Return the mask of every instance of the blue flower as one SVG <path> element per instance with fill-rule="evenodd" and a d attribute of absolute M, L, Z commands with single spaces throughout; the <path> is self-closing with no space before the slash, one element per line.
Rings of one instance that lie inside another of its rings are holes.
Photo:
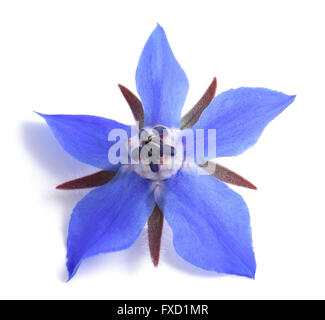
<path fill-rule="evenodd" d="M 264 88 L 239 88 L 224 92 L 214 98 L 216 83 L 215 79 L 200 101 L 181 119 L 181 113 L 188 92 L 189 84 L 186 76 L 172 52 L 163 29 L 158 25 L 149 38 L 141 54 L 136 73 L 136 84 L 141 101 L 125 87 L 119 86 L 146 138 L 140 138 L 139 151 L 146 148 L 148 143 L 152 144 L 150 150 L 159 149 L 158 163 L 140 161 L 138 165 L 115 163 L 106 155 L 115 142 L 107 138 L 112 129 L 120 129 L 126 132 L 128 140 L 132 137 L 132 127 L 113 120 L 87 115 L 50 115 L 40 114 L 45 120 L 63 149 L 78 160 L 101 169 L 98 173 L 59 185 L 58 189 L 67 189 L 99 186 L 87 194 L 73 209 L 67 238 L 67 266 L 70 279 L 74 276 L 83 260 L 98 254 L 126 249 L 133 245 L 148 221 L 149 245 L 154 264 L 158 264 L 162 223 L 165 217 L 173 232 L 173 244 L 178 255 L 193 265 L 206 270 L 255 278 L 256 264 L 252 244 L 249 211 L 242 197 L 227 186 L 224 182 L 255 188 L 251 183 L 233 172 L 209 161 L 209 157 L 205 157 L 205 164 L 199 163 L 197 158 L 188 158 L 179 165 L 164 172 L 161 159 L 166 156 L 162 148 L 169 150 L 167 157 L 176 158 L 179 154 L 170 141 L 162 136 L 162 132 L 179 128 L 193 130 L 204 129 L 204 135 L 196 139 L 196 146 L 204 138 L 208 138 L 208 129 L 215 129 L 215 157 L 225 157 L 238 155 L 255 144 L 267 124 L 291 104 L 295 97 Z M 212 164 L 213 171 L 208 173 L 203 169 Z M 204 143 L 204 152 L 208 155 L 208 146 Z"/>

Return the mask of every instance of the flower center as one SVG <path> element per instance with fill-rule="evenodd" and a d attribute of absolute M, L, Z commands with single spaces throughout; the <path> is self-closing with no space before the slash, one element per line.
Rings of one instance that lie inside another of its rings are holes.
<path fill-rule="evenodd" d="M 177 130 L 169 129 L 161 125 L 155 125 L 157 126 L 143 128 L 139 133 L 139 137 L 132 138 L 129 143 L 129 150 L 133 166 L 136 173 L 142 177 L 153 180 L 163 180 L 168 178 L 175 174 L 182 167 L 183 158 L 182 143 L 177 138 Z"/>

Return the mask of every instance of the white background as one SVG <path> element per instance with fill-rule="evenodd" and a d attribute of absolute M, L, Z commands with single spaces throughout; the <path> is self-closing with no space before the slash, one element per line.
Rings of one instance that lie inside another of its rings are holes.
<path fill-rule="evenodd" d="M 46 298 L 152 299 L 325 298 L 325 263 L 324 158 L 325 86 L 324 1 L 165 1 L 21 1 L 0 1 L 0 71 L 1 145 L 0 276 L 0 298 Z M 295 102 L 267 127 L 257 145 L 239 157 L 220 159 L 220 163 L 238 172 L 258 186 L 258 191 L 235 188 L 247 201 L 251 214 L 254 246 L 257 262 L 256 280 L 232 276 L 220 276 L 199 270 L 178 258 L 171 244 L 171 231 L 165 227 L 160 265 L 157 269 L 152 266 L 148 252 L 145 231 L 131 249 L 118 253 L 102 255 L 85 261 L 73 281 L 66 283 L 65 242 L 69 217 L 73 207 L 88 191 L 55 191 L 55 185 L 97 170 L 73 159 L 62 151 L 43 122 L 32 110 L 48 113 L 89 114 L 112 118 L 125 123 L 132 123 L 132 116 L 116 84 L 121 83 L 135 91 L 134 76 L 138 58 L 146 40 L 158 22 L 164 27 L 174 52 L 188 76 L 191 85 L 185 108 L 192 106 L 205 90 L 214 76 L 218 78 L 218 92 L 241 86 L 261 86 L 297 95 Z"/>

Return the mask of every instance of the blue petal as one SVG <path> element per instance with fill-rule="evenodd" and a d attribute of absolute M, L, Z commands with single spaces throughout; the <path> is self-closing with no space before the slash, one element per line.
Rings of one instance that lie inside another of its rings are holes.
<path fill-rule="evenodd" d="M 108 150 L 116 141 L 108 141 L 108 134 L 113 129 L 120 129 L 125 130 L 129 138 L 131 130 L 131 127 L 110 119 L 100 117 L 85 115 L 47 115 L 39 113 L 38 114 L 45 119 L 53 134 L 64 150 L 79 161 L 92 165 L 98 168 L 109 170 L 117 170 L 120 166 L 120 164 L 113 164 L 109 162 L 108 155 Z"/>
<path fill-rule="evenodd" d="M 145 113 L 144 125 L 148 126 L 157 124 L 161 124 L 166 126 L 179 128 L 180 124 L 181 111 L 185 101 L 189 85 L 186 75 L 175 58 L 170 47 L 164 31 L 162 27 L 158 25 L 153 32 L 147 41 L 140 57 L 136 73 L 136 82 L 137 90 L 142 100 Z"/>
<path fill-rule="evenodd" d="M 224 92 L 216 97 L 202 114 L 200 119 L 191 129 L 204 129 L 205 142 L 204 147 L 206 156 L 208 152 L 207 135 L 207 129 L 216 129 L 216 157 L 236 156 L 255 144 L 262 133 L 267 124 L 277 116 L 291 104 L 294 100 L 296 96 L 291 96 L 275 91 L 263 88 L 244 88 L 234 89 Z"/>
<path fill-rule="evenodd" d="M 96 255 L 100 253 L 117 251 L 129 248 L 136 240 L 148 219 L 155 205 L 150 187 L 150 181 L 142 178 L 132 171 L 124 166 L 120 168 L 119 172 L 109 183 L 90 192 L 77 204 L 73 211 L 71 218 L 67 243 L 67 266 L 69 273 L 69 280 L 73 277 L 83 259 Z"/>
<path fill-rule="evenodd" d="M 203 269 L 223 273 L 234 274 L 254 278 L 256 266 L 252 244 L 249 211 L 241 196 L 236 193 L 219 180 L 209 175 L 200 175 L 202 170 L 198 168 L 194 170 L 183 169 L 178 172 L 176 176 L 166 180 L 162 189 L 155 193 L 157 202 L 173 232 L 173 242 L 177 253 L 184 259 L 194 265 Z"/>

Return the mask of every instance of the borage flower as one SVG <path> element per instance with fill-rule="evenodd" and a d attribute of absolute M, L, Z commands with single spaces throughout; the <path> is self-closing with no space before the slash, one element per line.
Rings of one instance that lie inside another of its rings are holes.
<path fill-rule="evenodd" d="M 206 270 L 254 278 L 256 266 L 252 243 L 249 212 L 243 198 L 221 181 L 255 189 L 254 185 L 235 173 L 210 161 L 208 156 L 203 164 L 195 157 L 179 158 L 184 152 L 179 150 L 170 137 L 177 128 L 204 132 L 200 139 L 194 134 L 195 146 L 201 145 L 205 155 L 209 153 L 208 145 L 198 140 L 208 137 L 208 129 L 214 129 L 215 157 L 235 156 L 254 145 L 267 124 L 293 102 L 295 97 L 263 88 L 241 88 L 227 91 L 215 97 L 216 85 L 215 79 L 198 103 L 181 120 L 181 113 L 189 87 L 187 78 L 172 52 L 163 29 L 158 25 L 149 38 L 142 52 L 136 72 L 136 84 L 141 101 L 125 87 L 119 86 L 129 104 L 141 130 L 137 148 L 130 148 L 134 136 L 130 126 L 108 119 L 86 115 L 40 115 L 44 118 L 63 149 L 78 160 L 101 169 L 101 171 L 89 176 L 65 183 L 56 188 L 63 189 L 98 187 L 87 194 L 73 209 L 68 233 L 67 248 L 67 266 L 71 280 L 83 260 L 97 254 L 127 249 L 134 243 L 147 222 L 150 253 L 154 264 L 158 265 L 162 226 L 165 217 L 173 232 L 173 243 L 176 251 L 183 259 L 196 266 Z M 127 133 L 128 160 L 132 159 L 137 161 L 124 164 L 109 159 L 108 152 L 117 142 L 108 139 L 109 134 L 117 128 Z"/>

